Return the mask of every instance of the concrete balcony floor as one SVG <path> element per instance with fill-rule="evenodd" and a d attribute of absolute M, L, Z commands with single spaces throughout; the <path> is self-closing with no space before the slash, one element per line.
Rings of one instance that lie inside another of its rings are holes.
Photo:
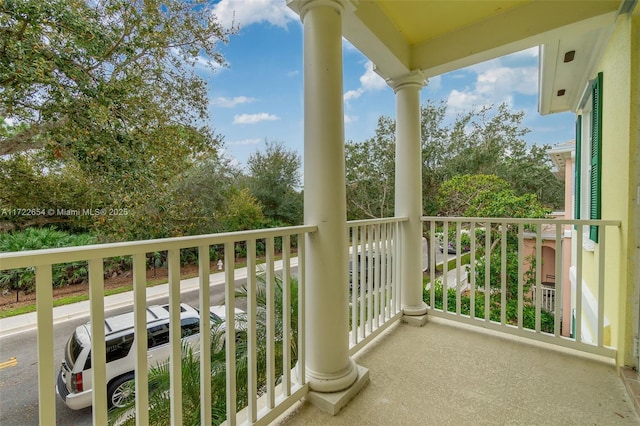
<path fill-rule="evenodd" d="M 278 420 L 279 425 L 403 425 L 639 425 L 640 421 L 614 365 L 598 358 L 511 337 L 472 328 L 450 321 L 432 317 L 422 329 L 403 324 L 395 325 L 357 355 L 356 363 L 370 369 L 370 382 L 361 393 L 335 416 L 330 416 L 303 400 L 293 407 Z"/>

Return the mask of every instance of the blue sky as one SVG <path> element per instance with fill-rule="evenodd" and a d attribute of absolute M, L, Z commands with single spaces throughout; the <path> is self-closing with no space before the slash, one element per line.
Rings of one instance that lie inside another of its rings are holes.
<path fill-rule="evenodd" d="M 228 26 L 233 22 L 240 27 L 239 32 L 231 37 L 228 44 L 220 44 L 219 49 L 230 65 L 204 77 L 208 83 L 211 123 L 216 132 L 224 136 L 226 156 L 233 158 L 241 165 L 245 163 L 250 154 L 259 150 L 264 151 L 265 141 L 279 141 L 302 156 L 303 138 L 302 26 L 297 15 L 287 8 L 284 0 L 221 0 L 215 4 L 215 12 L 222 24 Z M 454 120 L 456 113 L 506 101 L 513 110 L 525 110 L 524 125 L 531 130 L 527 138 L 528 143 L 553 145 L 573 138 L 574 116 L 570 112 L 541 117 L 537 110 L 537 47 L 432 78 L 420 94 L 423 104 L 429 99 L 447 101 L 449 119 Z M 392 90 L 372 69 L 371 62 L 345 40 L 343 44 L 345 108 L 345 141 L 361 142 L 374 136 L 377 120 L 382 115 L 395 116 L 395 98 Z"/>

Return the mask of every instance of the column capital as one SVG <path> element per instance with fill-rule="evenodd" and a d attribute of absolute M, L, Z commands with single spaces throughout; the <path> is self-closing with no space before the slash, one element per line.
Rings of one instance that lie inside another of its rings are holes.
<path fill-rule="evenodd" d="M 299 14 L 301 21 L 303 21 L 306 13 L 310 10 L 318 7 L 327 6 L 331 7 L 341 14 L 344 10 L 344 5 L 342 1 L 338 0 L 287 0 L 287 5 L 293 10 Z"/>
<path fill-rule="evenodd" d="M 409 73 L 404 75 L 393 78 L 386 79 L 387 84 L 394 90 L 395 94 L 401 89 L 408 87 L 416 87 L 420 89 L 426 85 L 428 80 L 424 75 L 424 72 L 421 70 L 414 70 Z"/>

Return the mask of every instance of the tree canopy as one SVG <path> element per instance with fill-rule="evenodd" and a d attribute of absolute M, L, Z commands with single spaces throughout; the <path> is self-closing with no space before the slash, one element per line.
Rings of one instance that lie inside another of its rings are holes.
<path fill-rule="evenodd" d="M 213 69 L 224 64 L 224 59 L 216 50 L 217 41 L 225 41 L 231 30 L 221 28 L 206 1 L 112 0 L 89 2 L 81 0 L 53 0 L 49 1 L 5 0 L 0 4 L 0 85 L 2 95 L 0 117 L 28 125 L 17 133 L 0 141 L 0 155 L 9 154 L 35 148 L 49 148 L 56 157 L 72 154 L 83 160 L 98 162 L 111 159 L 145 136 L 146 142 L 158 143 L 156 130 L 160 128 L 197 128 L 207 114 L 205 82 L 195 74 L 195 66 L 204 66 Z"/>
<path fill-rule="evenodd" d="M 451 124 L 447 124 L 447 109 L 444 102 L 436 103 L 428 101 L 421 109 L 423 211 L 427 216 L 439 213 L 438 190 L 442 184 L 457 175 L 494 175 L 506 181 L 516 197 L 534 193 L 543 205 L 553 209 L 563 206 L 563 184 L 552 174 L 550 161 L 546 155 L 549 146 L 528 145 L 523 137 L 530 131 L 521 124 L 525 113 L 511 111 L 505 103 L 495 107 L 486 107 L 458 115 Z M 346 147 L 348 218 L 353 219 L 390 216 L 393 212 L 395 161 L 395 121 L 388 117 L 380 117 L 374 137 L 361 143 L 349 142 Z"/>
<path fill-rule="evenodd" d="M 509 182 L 494 175 L 457 175 L 442 184 L 439 189 L 437 198 L 439 214 L 445 216 L 484 217 L 538 218 L 543 217 L 549 212 L 537 199 L 535 194 L 516 195 Z"/>
<path fill-rule="evenodd" d="M 28 208 L 45 206 L 54 210 L 105 207 L 129 213 L 130 227 L 157 228 L 149 237 L 175 235 L 196 227 L 175 203 L 180 196 L 175 189 L 188 170 L 203 161 L 217 158 L 223 139 L 207 126 L 208 106 L 206 83 L 196 72 L 201 66 L 213 71 L 226 63 L 216 47 L 236 30 L 222 27 L 212 13 L 210 1 L 150 0 L 107 0 L 96 2 L 77 0 L 54 0 L 43 2 L 27 0 L 3 0 L 0 4 L 0 119 L 0 171 L 3 176 L 2 208 Z M 72 218 L 75 226 L 95 219 L 108 228 L 108 233 L 119 235 L 124 224 L 122 218 Z M 68 219 L 57 215 L 36 218 L 41 222 L 59 222 Z M 25 193 L 25 188 L 35 182 L 38 189 Z"/>
<path fill-rule="evenodd" d="M 302 220 L 302 211 L 303 205 L 302 196 L 299 190 L 301 183 L 300 171 L 301 161 L 300 155 L 294 151 L 287 149 L 282 142 L 267 142 L 265 152 L 257 151 L 249 156 L 247 163 L 249 173 L 248 180 L 248 186 L 251 194 L 260 203 L 265 217 L 270 219 L 274 225 L 289 224 L 300 224 Z"/>

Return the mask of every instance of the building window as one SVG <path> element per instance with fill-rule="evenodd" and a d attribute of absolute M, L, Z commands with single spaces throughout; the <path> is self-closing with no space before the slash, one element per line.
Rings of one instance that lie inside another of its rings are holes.
<path fill-rule="evenodd" d="M 601 178 L 602 134 L 602 96 L 603 74 L 599 73 L 596 79 L 591 82 L 589 98 L 577 119 L 576 126 L 576 158 L 575 181 L 575 219 L 587 218 L 592 219 L 601 219 Z M 598 243 L 598 226 L 589 226 L 586 235 L 592 242 Z"/>

